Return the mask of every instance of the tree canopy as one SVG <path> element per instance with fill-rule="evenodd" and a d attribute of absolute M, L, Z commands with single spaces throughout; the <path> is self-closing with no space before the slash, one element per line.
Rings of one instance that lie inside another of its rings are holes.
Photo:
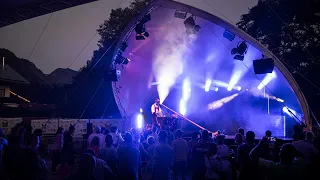
<path fill-rule="evenodd" d="M 79 73 L 75 78 L 73 83 L 69 88 L 68 86 L 69 92 L 65 97 L 65 101 L 60 105 L 63 107 L 63 111 L 59 115 L 66 117 L 71 116 L 79 118 L 84 111 L 83 117 L 96 118 L 118 114 L 118 110 L 113 97 L 113 93 L 111 89 L 111 82 L 102 81 L 109 70 L 110 65 L 117 41 L 125 28 L 129 23 L 140 11 L 144 7 L 148 4 L 150 0 L 136 0 L 130 3 L 130 7 L 113 9 L 108 20 L 106 20 L 101 24 L 97 30 L 101 38 L 98 44 L 98 50 L 94 51 L 92 59 L 87 61 L 87 64 L 82 68 L 81 68 Z M 86 108 L 92 97 L 93 98 L 87 109 Z M 105 112 L 106 108 L 108 112 Z"/>
<path fill-rule="evenodd" d="M 293 75 L 302 89 L 311 107 L 313 107 L 315 112 L 319 108 L 320 92 L 320 81 L 318 80 L 320 65 L 320 0 L 259 0 L 257 5 L 251 8 L 247 14 L 242 15 L 241 20 L 236 25 L 266 46 L 280 59 Z"/>

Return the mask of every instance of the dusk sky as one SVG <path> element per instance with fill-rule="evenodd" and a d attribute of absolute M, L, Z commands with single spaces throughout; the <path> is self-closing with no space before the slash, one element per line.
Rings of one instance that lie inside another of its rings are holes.
<path fill-rule="evenodd" d="M 100 0 L 95 2 L 56 12 L 54 12 L 49 22 L 47 27 L 29 60 L 33 62 L 40 69 L 45 73 L 50 73 L 57 68 L 68 68 L 72 62 L 89 41 L 95 34 L 98 27 L 104 20 L 108 19 L 111 9 L 115 9 L 120 4 L 122 8 L 126 7 L 130 4 L 131 0 Z M 0 48 L 5 48 L 10 50 L 16 54 L 19 58 L 28 58 L 35 44 L 51 14 L 31 19 L 4 27 L 0 29 Z M 257 4 L 258 0 L 177 0 L 177 1 L 191 5 L 216 15 L 234 24 L 239 21 L 242 14 L 247 13 L 249 8 Z M 70 68 L 76 70 L 78 70 L 85 65 L 86 61 L 91 59 L 93 51 L 97 48 L 97 43 L 101 36 L 96 35 Z M 207 1 L 212 7 L 208 6 Z"/>

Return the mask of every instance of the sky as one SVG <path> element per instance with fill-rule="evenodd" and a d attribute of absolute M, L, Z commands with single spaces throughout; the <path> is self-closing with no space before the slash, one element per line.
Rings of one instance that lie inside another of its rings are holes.
<path fill-rule="evenodd" d="M 18 57 L 28 59 L 32 62 L 47 75 L 58 68 L 70 68 L 74 70 L 78 70 L 86 64 L 87 60 L 91 59 L 94 50 L 98 48 L 97 46 L 100 36 L 95 33 L 100 24 L 107 20 L 112 9 L 119 7 L 123 8 L 128 6 L 132 0 L 100 0 L 98 1 L 55 12 L 52 15 L 48 14 L 4 27 L 0 28 L 0 48 L 5 48 L 11 50 Z M 257 4 L 258 0 L 175 0 L 190 5 L 211 13 L 233 24 L 239 21 L 241 15 L 247 13 L 249 8 Z M 48 24 L 39 41 L 35 47 L 35 45 L 41 33 L 48 21 Z M 88 43 L 94 35 L 92 42 Z M 88 44 L 88 46 L 82 51 L 81 50 Z M 76 58 L 81 51 L 80 57 Z M 32 52 L 33 47 L 34 51 Z"/>

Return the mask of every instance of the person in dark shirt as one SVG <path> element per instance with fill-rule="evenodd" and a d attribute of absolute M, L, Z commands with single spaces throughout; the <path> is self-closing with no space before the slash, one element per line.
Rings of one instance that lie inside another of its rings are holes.
<path fill-rule="evenodd" d="M 237 150 L 237 166 L 240 171 L 239 179 L 241 180 L 244 179 L 252 179 L 250 178 L 257 179 L 253 177 L 257 177 L 255 173 L 258 173 L 258 169 L 257 168 L 251 160 L 249 156 L 249 154 L 251 151 L 255 146 L 254 142 L 255 138 L 255 136 L 254 132 L 250 131 L 249 130 L 246 134 L 245 139 L 246 137 L 246 143 L 239 146 Z"/>
<path fill-rule="evenodd" d="M 205 179 L 206 166 L 204 157 L 208 152 L 208 150 L 210 146 L 213 142 L 209 137 L 209 133 L 207 130 L 203 130 L 205 131 L 202 131 L 201 139 L 199 141 L 195 146 L 195 147 L 192 151 L 192 158 L 191 162 L 197 166 L 194 166 L 194 170 L 192 175 L 192 179 L 195 180 L 200 180 Z"/>
<path fill-rule="evenodd" d="M 93 174 L 96 167 L 96 162 L 95 157 L 88 153 L 84 153 L 81 158 L 77 168 L 76 172 L 67 177 L 65 180 L 94 180 L 96 179 Z"/>
<path fill-rule="evenodd" d="M 72 125 L 71 124 L 68 131 L 64 133 L 64 140 L 62 149 L 61 154 L 62 157 L 61 158 L 66 162 L 68 162 L 74 164 L 74 151 L 73 142 L 73 138 L 72 136 L 75 130 L 75 127 Z"/>

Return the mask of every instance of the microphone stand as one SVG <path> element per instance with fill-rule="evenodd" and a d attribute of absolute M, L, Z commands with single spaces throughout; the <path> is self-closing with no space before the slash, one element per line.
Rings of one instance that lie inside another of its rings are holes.
<path fill-rule="evenodd" d="M 196 126 L 202 130 L 206 130 L 210 133 L 212 133 L 212 132 L 201 126 L 189 119 L 185 117 L 179 113 L 164 105 L 165 104 L 159 104 L 162 106 L 176 114 L 183 119 L 191 123 Z"/>

